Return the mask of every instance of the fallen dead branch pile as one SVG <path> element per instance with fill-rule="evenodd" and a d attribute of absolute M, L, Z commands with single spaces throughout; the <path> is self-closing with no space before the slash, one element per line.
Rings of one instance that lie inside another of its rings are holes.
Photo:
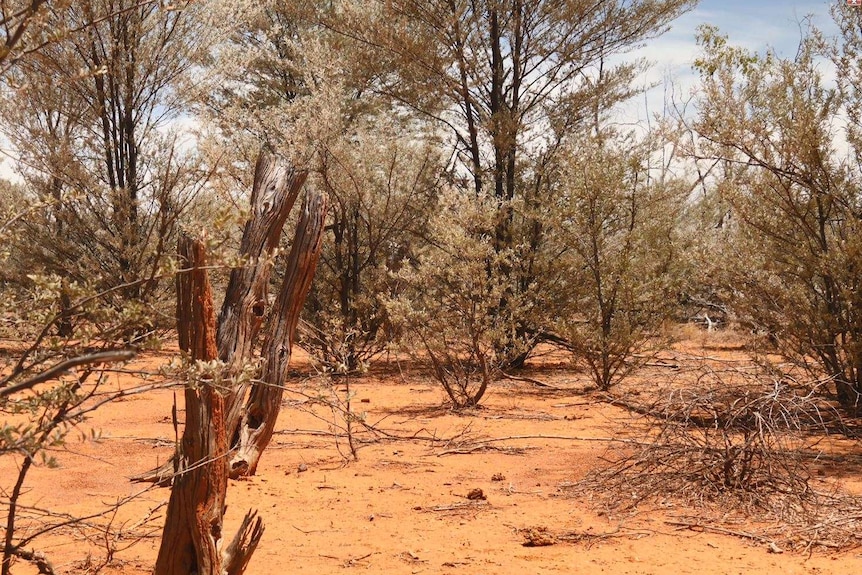
<path fill-rule="evenodd" d="M 833 497 L 822 495 L 817 498 L 817 503 L 789 513 L 785 507 L 781 521 L 772 521 L 768 523 L 752 521 L 752 517 L 741 514 L 731 518 L 726 512 L 691 516 L 682 516 L 666 520 L 666 524 L 680 530 L 717 533 L 742 538 L 765 546 L 768 551 L 775 553 L 791 550 L 811 553 L 815 548 L 834 549 L 850 549 L 862 545 L 862 499 L 851 497 Z M 762 517 L 768 519 L 769 513 Z"/>
<path fill-rule="evenodd" d="M 606 467 L 591 474 L 572 489 L 592 496 L 599 504 L 611 509 L 629 510 L 643 503 L 672 507 L 682 504 L 699 507 L 696 521 L 677 523 L 678 528 L 740 532 L 723 524 L 732 515 L 750 522 L 756 517 L 757 531 L 745 530 L 746 538 L 771 545 L 769 549 L 854 546 L 860 543 L 862 500 L 836 494 L 834 486 L 813 478 L 812 471 L 819 457 L 836 445 L 829 434 L 839 416 L 816 389 L 801 390 L 790 382 L 750 370 L 716 370 L 705 367 L 693 384 L 667 391 L 651 405 L 642 405 L 634 411 L 645 415 L 647 441 L 614 450 Z"/>

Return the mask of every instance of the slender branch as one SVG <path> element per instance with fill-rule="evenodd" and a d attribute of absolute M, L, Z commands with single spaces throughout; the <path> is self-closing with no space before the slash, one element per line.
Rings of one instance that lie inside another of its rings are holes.
<path fill-rule="evenodd" d="M 719 534 L 730 535 L 748 539 L 762 543 L 770 543 L 775 544 L 771 540 L 752 533 L 738 530 L 733 530 L 705 524 L 682 521 L 666 520 L 666 524 L 682 528 L 686 528 L 692 530 L 700 530 L 706 532 L 711 532 Z"/>
<path fill-rule="evenodd" d="M 27 474 L 33 462 L 32 457 L 28 455 L 24 459 L 23 463 L 19 471 L 16 483 L 10 496 L 7 516 L 6 520 L 4 544 L 2 559 L 2 568 L 0 568 L 1 575 L 10 575 L 11 558 L 16 548 L 12 543 L 15 527 L 15 522 L 18 500 L 21 494 L 21 489 Z"/>
<path fill-rule="evenodd" d="M 471 450 L 480 449 L 492 443 L 514 440 L 537 439 L 572 441 L 597 442 L 612 443 L 620 443 L 643 446 L 649 444 L 640 441 L 608 437 L 587 437 L 537 434 L 539 435 L 520 435 L 501 437 L 474 441 Z M 464 448 L 453 448 L 441 452 L 436 455 L 439 457 L 444 455 L 459 454 L 465 454 Z"/>
<path fill-rule="evenodd" d="M 501 371 L 499 373 L 505 378 L 507 379 L 529 383 L 542 387 L 555 390 L 559 390 L 560 388 L 551 384 L 536 379 L 511 375 Z"/>
<path fill-rule="evenodd" d="M 130 350 L 116 350 L 75 357 L 61 362 L 36 375 L 22 382 L 2 388 L 0 388 L 0 398 L 5 397 L 14 393 L 31 388 L 39 384 L 55 378 L 67 371 L 78 366 L 117 362 L 130 360 L 135 357 L 137 352 Z"/>

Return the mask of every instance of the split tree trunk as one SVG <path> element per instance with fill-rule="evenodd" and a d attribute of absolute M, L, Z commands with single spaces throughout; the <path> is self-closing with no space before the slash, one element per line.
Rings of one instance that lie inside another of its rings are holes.
<path fill-rule="evenodd" d="M 239 254 L 246 264 L 232 270 L 219 318 L 216 340 L 219 359 L 227 365 L 227 373 L 232 376 L 238 375 L 252 358 L 253 348 L 268 308 L 267 289 L 272 267 L 271 258 L 278 244 L 286 220 L 307 177 L 307 172 L 285 167 L 263 152 L 257 160 L 251 199 L 251 213 L 244 229 Z M 229 441 L 233 443 L 240 420 L 242 407 L 248 386 L 247 382 L 235 386 L 227 400 L 226 426 Z M 132 478 L 133 481 L 154 482 L 160 485 L 171 484 L 177 453 L 164 464 L 155 469 Z"/>
<path fill-rule="evenodd" d="M 307 177 L 307 172 L 286 167 L 267 155 L 261 154 L 257 162 L 251 200 L 252 212 L 245 227 L 239 254 L 248 261 L 247 265 L 232 270 L 219 319 L 218 334 L 219 358 L 226 363 L 231 376 L 237 377 L 252 360 L 254 346 L 264 318 L 269 312 L 267 289 L 272 269 L 272 256 L 278 246 L 285 222 Z M 242 416 L 243 405 L 250 383 L 249 377 L 241 377 L 233 389 L 227 405 L 226 427 L 231 447 L 235 447 L 238 440 L 237 432 Z"/>
<path fill-rule="evenodd" d="M 240 255 L 247 264 L 232 270 L 219 318 L 217 339 L 219 359 L 227 364 L 231 373 L 240 373 L 253 354 L 253 348 L 264 318 L 269 311 L 267 290 L 272 268 L 271 258 L 278 245 L 285 222 L 307 177 L 307 172 L 285 167 L 268 155 L 262 154 L 257 161 L 251 199 L 251 213 L 245 227 L 240 247 Z M 228 430 L 236 427 L 244 393 L 238 393 L 234 405 L 230 406 Z"/>
<path fill-rule="evenodd" d="M 264 532 L 262 522 L 253 511 L 247 514 L 238 533 L 230 544 L 224 547 L 222 530 L 228 475 L 226 417 L 226 405 L 230 387 L 221 387 L 219 370 L 215 373 L 203 375 L 188 383 L 185 390 L 186 419 L 180 453 L 176 459 L 174 482 L 166 514 L 166 522 L 154 573 L 158 575 L 241 575 Z M 188 263 L 191 271 L 177 275 L 177 317 L 180 346 L 198 365 L 217 359 L 216 328 L 211 289 L 205 267 L 205 250 L 203 242 L 182 236 L 179 241 L 178 252 Z"/>
<path fill-rule="evenodd" d="M 287 262 L 287 270 L 274 308 L 269 320 L 262 351 L 264 365 L 261 381 L 253 385 L 239 424 L 237 445 L 231 463 L 231 477 L 255 474 L 261 454 L 271 439 L 280 408 L 297 324 L 303 305 L 311 285 L 320 254 L 326 210 L 326 199 L 321 193 L 310 193 L 305 199 Z"/>
<path fill-rule="evenodd" d="M 185 390 L 186 420 L 182 442 L 166 470 L 167 465 L 138 479 L 161 482 L 174 479 L 155 575 L 241 575 L 263 533 L 263 524 L 254 511 L 247 514 L 231 544 L 223 545 L 222 534 L 225 495 L 230 467 L 228 461 L 234 436 L 239 437 L 243 401 L 250 379 L 242 373 L 251 362 L 255 342 L 268 308 L 266 290 L 271 270 L 271 257 L 277 246 L 284 224 L 307 174 L 283 168 L 262 154 L 256 166 L 251 215 L 244 231 L 240 252 L 247 264 L 232 271 L 217 330 L 210 286 L 206 272 L 203 242 L 182 236 L 178 249 L 189 265 L 191 271 L 177 275 L 177 309 L 179 345 L 197 362 L 200 372 Z M 246 434 L 254 456 L 237 468 L 254 469 L 262 449 L 271 437 L 281 398 L 281 387 L 289 360 L 296 323 L 314 273 L 320 250 L 326 202 L 323 196 L 315 194 L 306 199 L 288 262 L 288 272 L 280 293 L 276 313 L 270 315 L 270 330 L 264 352 L 266 362 L 265 381 L 277 382 L 278 396 L 257 392 L 248 401 L 254 415 L 241 421 L 254 423 L 254 433 Z M 257 417 L 263 416 L 267 425 L 261 425 Z"/>

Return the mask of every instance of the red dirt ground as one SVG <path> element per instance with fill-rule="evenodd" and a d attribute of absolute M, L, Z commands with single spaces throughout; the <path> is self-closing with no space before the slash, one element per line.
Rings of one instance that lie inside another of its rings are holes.
<path fill-rule="evenodd" d="M 697 517 L 698 509 L 679 507 L 658 511 L 645 508 L 624 517 L 603 512 L 585 498 L 560 490 L 601 464 L 609 444 L 595 439 L 623 434 L 638 417 L 585 392 L 587 376 L 551 363 L 529 375 L 566 389 L 548 391 L 527 382 L 504 380 L 491 389 L 482 409 L 460 415 L 446 409 L 443 392 L 430 380 L 411 373 L 402 375 L 396 366 L 350 381 L 354 411 L 367 411 L 365 420 L 392 435 L 424 438 L 409 441 L 358 434 L 358 461 L 349 460 L 346 441 L 332 437 L 333 423 L 342 419 L 330 410 L 310 407 L 307 397 L 291 393 L 282 411 L 276 435 L 254 478 L 229 483 L 226 533 L 231 536 L 246 509 L 258 509 L 267 529 L 246 573 L 250 575 L 290 573 L 337 574 L 355 572 L 406 574 L 517 574 L 576 573 L 643 574 L 862 573 L 862 555 L 858 549 L 847 551 L 775 554 L 766 545 L 731 536 L 687 530 L 668 523 L 675 517 Z M 105 406 L 84 427 L 102 431 L 99 442 L 72 440 L 57 456 L 59 468 L 38 467 L 30 476 L 24 504 L 83 516 L 146 488 L 127 479 L 164 461 L 172 453 L 174 436 L 170 415 L 174 392 L 162 389 Z M 150 534 L 128 549 L 118 550 L 102 574 L 149 574 L 155 559 L 168 489 L 149 489 L 117 513 L 112 524 L 133 527 L 152 510 Z M 92 530 L 70 528 L 38 540 L 34 546 L 48 555 L 60 573 L 92 573 L 100 564 L 106 545 Z M 540 527 L 558 536 L 553 546 L 523 547 L 527 530 L 540 535 Z M 170 352 L 146 355 L 132 367 L 151 369 L 170 360 Z M 0 461 L 0 488 L 9 489 L 15 477 L 9 456 Z M 488 443 L 493 448 L 446 454 L 482 439 L 529 436 Z M 640 376 L 647 385 L 665 372 L 660 367 Z M 134 385 L 132 375 L 113 375 L 117 386 Z M 20 560 L 12 568 L 16 575 L 36 572 Z M 465 497 L 475 487 L 482 490 L 487 500 L 471 501 Z M 318 393 L 317 384 L 307 381 L 304 388 L 308 396 Z M 859 477 L 843 477 L 850 486 L 859 484 Z M 115 543 L 120 549 L 130 542 L 124 539 Z M 300 370 L 308 365 L 299 357 Z"/>

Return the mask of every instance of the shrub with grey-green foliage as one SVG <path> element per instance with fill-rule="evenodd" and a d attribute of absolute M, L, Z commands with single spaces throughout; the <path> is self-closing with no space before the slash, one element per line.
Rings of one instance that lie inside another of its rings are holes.
<path fill-rule="evenodd" d="M 859 52 L 862 42 L 858 29 L 862 12 L 838 6 L 835 13 L 842 32 L 834 44 L 826 43 L 815 30 L 808 30 L 795 57 L 787 60 L 773 53 L 755 54 L 731 45 L 713 28 L 704 28 L 699 38 L 704 53 L 697 63 L 703 80 L 699 115 L 694 125 L 698 137 L 695 155 L 733 167 L 716 184 L 736 221 L 728 232 L 726 250 L 737 256 L 729 259 L 725 280 L 736 313 L 754 328 L 770 334 L 782 355 L 807 369 L 814 378 L 834 381 L 834 394 L 842 406 L 855 413 L 862 404 L 862 266 L 862 180 L 856 160 L 862 152 L 858 136 L 859 116 L 850 114 L 847 127 L 849 155 L 835 149 L 845 113 L 859 110 L 858 59 L 849 60 L 841 54 Z M 838 89 L 829 87 L 819 67 L 823 55 L 832 57 L 836 65 Z"/>
<path fill-rule="evenodd" d="M 585 367 L 599 388 L 608 389 L 667 342 L 659 329 L 675 308 L 685 266 L 677 225 L 688 188 L 685 182 L 651 167 L 649 163 L 657 140 L 650 138 L 640 141 L 607 132 L 598 137 L 586 136 L 573 141 L 563 153 L 556 175 L 554 223 L 554 235 L 559 251 L 558 265 L 568 273 L 566 289 L 560 291 L 565 312 L 553 321 L 554 331 L 564 338 L 575 362 Z"/>
<path fill-rule="evenodd" d="M 402 284 L 401 294 L 389 300 L 387 308 L 397 326 L 402 329 L 407 351 L 430 367 L 430 371 L 443 387 L 455 408 L 476 407 L 507 360 L 497 351 L 517 345 L 516 327 L 511 315 L 499 314 L 499 301 L 508 296 L 510 309 L 518 309 L 522 303 L 507 293 L 507 285 L 499 271 L 511 265 L 512 253 L 498 251 L 493 244 L 495 201 L 492 197 L 476 198 L 451 189 L 443 191 L 427 232 L 432 241 L 419 252 L 415 262 L 407 262 L 394 277 Z"/>

